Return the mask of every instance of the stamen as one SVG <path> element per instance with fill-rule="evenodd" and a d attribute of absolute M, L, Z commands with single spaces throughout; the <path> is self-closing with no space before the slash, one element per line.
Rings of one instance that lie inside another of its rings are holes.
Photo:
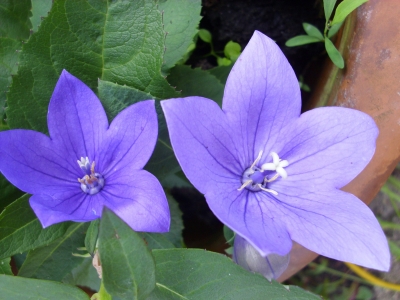
<path fill-rule="evenodd" d="M 95 162 L 93 161 L 91 165 L 89 160 L 88 157 L 84 158 L 82 156 L 81 160 L 77 161 L 80 167 L 86 174 L 82 178 L 78 178 L 78 182 L 82 185 L 81 186 L 82 191 L 88 194 L 92 195 L 97 193 L 103 188 L 104 184 L 104 179 L 102 175 L 98 173 L 95 172 Z"/>
<path fill-rule="evenodd" d="M 267 179 L 265 176 L 264 183 L 266 183 L 273 182 L 274 181 L 278 178 L 280 174 L 275 174 L 271 179 Z"/>
<path fill-rule="evenodd" d="M 261 158 L 263 153 L 263 151 L 260 151 L 257 158 L 256 159 L 250 167 L 250 169 L 254 169 L 254 168 Z"/>
<path fill-rule="evenodd" d="M 258 184 L 259 188 L 264 191 L 271 193 L 277 196 L 279 194 L 275 191 L 270 189 L 265 188 L 260 184 Z"/>
<path fill-rule="evenodd" d="M 244 183 L 243 184 L 238 190 L 239 191 L 243 190 L 244 188 L 253 182 L 251 179 L 249 180 Z"/>

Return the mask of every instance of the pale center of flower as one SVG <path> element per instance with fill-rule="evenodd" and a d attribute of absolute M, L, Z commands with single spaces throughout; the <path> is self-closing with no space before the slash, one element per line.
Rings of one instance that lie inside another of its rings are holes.
<path fill-rule="evenodd" d="M 88 157 L 85 158 L 81 157 L 81 159 L 77 161 L 80 167 L 86 174 L 83 178 L 78 178 L 78 180 L 81 184 L 81 187 L 82 191 L 88 194 L 92 195 L 97 193 L 103 188 L 104 184 L 104 177 L 100 174 L 95 172 L 95 164 L 94 160 L 91 165 Z"/>
<path fill-rule="evenodd" d="M 245 188 L 252 191 L 265 191 L 277 195 L 279 194 L 275 191 L 267 188 L 268 183 L 276 180 L 280 176 L 284 179 L 286 179 L 288 175 L 285 169 L 289 164 L 287 160 L 280 159 L 277 153 L 273 152 L 271 154 L 273 161 L 270 163 L 266 163 L 258 167 L 257 165 L 263 155 L 261 150 L 258 156 L 251 166 L 244 171 L 241 181 L 242 185 L 238 190 L 240 191 Z M 270 176 L 270 171 L 274 171 L 277 173 L 273 176 Z"/>

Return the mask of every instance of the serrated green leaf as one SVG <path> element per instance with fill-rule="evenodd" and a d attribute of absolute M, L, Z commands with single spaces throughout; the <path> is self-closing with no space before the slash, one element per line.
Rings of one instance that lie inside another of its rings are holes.
<path fill-rule="evenodd" d="M 332 42 L 329 38 L 325 38 L 325 47 L 328 54 L 333 63 L 339 68 L 344 68 L 344 61 L 342 56 L 340 53 L 336 48 Z"/>
<path fill-rule="evenodd" d="M 24 193 L 8 182 L 8 181 L 0 172 L 0 213 L 2 212 L 5 207 L 9 205 L 18 198 L 22 196 Z"/>
<path fill-rule="evenodd" d="M 132 87 L 150 94 L 158 98 L 173 97 L 177 95 L 173 89 L 161 75 L 164 49 L 164 32 L 162 26 L 162 17 L 153 1 L 88 1 L 61 0 L 53 2 L 53 7 L 47 18 L 43 20 L 38 31 L 32 35 L 28 43 L 24 45 L 20 60 L 20 65 L 18 73 L 14 78 L 8 97 L 8 108 L 7 112 L 10 128 L 28 128 L 43 132 L 47 132 L 46 120 L 48 103 L 55 85 L 62 70 L 66 69 L 86 83 L 93 89 L 97 88 L 98 79 Z"/>
<path fill-rule="evenodd" d="M 124 86 L 113 83 L 107 81 L 99 80 L 98 83 L 98 95 L 103 105 L 108 117 L 109 121 L 111 122 L 117 114 L 125 108 L 139 101 L 153 99 L 154 97 L 148 93 L 132 88 L 128 86 Z"/>
<path fill-rule="evenodd" d="M 291 47 L 303 45 L 317 42 L 321 42 L 321 40 L 315 37 L 307 35 L 300 35 L 292 38 L 287 41 L 286 41 L 285 45 L 288 47 Z"/>
<path fill-rule="evenodd" d="M 113 213 L 106 208 L 103 211 L 100 224 L 99 241 L 99 251 L 102 268 L 103 284 L 108 293 L 114 297 L 118 297 L 122 299 L 147 299 L 147 297 L 155 287 L 155 263 L 150 251 L 146 246 L 142 238 L 126 224 Z"/>
<path fill-rule="evenodd" d="M 3 212 L 0 215 L 0 258 L 3 258 L 48 244 L 52 242 L 61 236 L 63 236 L 70 224 L 71 223 L 66 223 L 56 224 L 45 229 L 44 230 L 29 205 L 28 200 L 30 196 L 26 194 L 5 208 Z"/>
<path fill-rule="evenodd" d="M 341 27 L 343 23 L 337 23 L 330 27 L 328 34 L 328 38 L 330 38 L 334 36 L 339 30 Z"/>
<path fill-rule="evenodd" d="M 62 282 L 67 284 L 76 285 L 80 286 L 87 287 L 97 292 L 100 288 L 101 281 L 95 268 L 93 267 L 91 258 L 85 258 L 81 264 L 76 267 L 62 279 Z"/>
<path fill-rule="evenodd" d="M 11 275 L 13 275 L 11 268 L 10 262 L 11 260 L 11 258 L 9 257 L 0 260 L 0 274 Z"/>
<path fill-rule="evenodd" d="M 331 25 L 342 23 L 349 14 L 354 10 L 369 0 L 344 0 L 337 6 L 334 17 L 332 21 Z"/>
<path fill-rule="evenodd" d="M 150 249 L 162 249 L 173 248 L 182 246 L 182 231 L 184 227 L 182 220 L 182 212 L 180 211 L 178 203 L 176 202 L 170 194 L 166 193 L 167 198 L 169 206 L 171 218 L 170 228 L 169 232 L 161 234 L 159 233 L 147 233 L 143 232 L 139 234 L 145 241 Z"/>
<path fill-rule="evenodd" d="M 214 75 L 224 86 L 226 82 L 230 72 L 233 66 L 233 64 L 229 65 L 231 66 L 220 66 L 210 69 L 206 71 L 208 72 L 213 75 Z"/>
<path fill-rule="evenodd" d="M 226 57 L 235 62 L 241 53 L 241 48 L 240 44 L 237 43 L 232 41 L 230 41 L 225 45 L 224 49 L 224 53 Z"/>
<path fill-rule="evenodd" d="M 324 36 L 323 35 L 318 28 L 311 24 L 303 22 L 303 27 L 307 35 L 314 37 L 322 41 L 324 40 Z"/>
<path fill-rule="evenodd" d="M 336 0 L 324 0 L 323 2 L 324 6 L 324 10 L 326 22 L 327 21 L 329 20 L 331 16 L 336 3 Z"/>
<path fill-rule="evenodd" d="M 91 222 L 86 233 L 85 240 L 85 247 L 87 251 L 90 255 L 93 255 L 96 249 L 97 239 L 98 239 L 99 225 L 99 219 L 97 219 Z"/>
<path fill-rule="evenodd" d="M 1 299 L 14 300 L 26 299 L 27 300 L 55 300 L 53 299 L 62 300 L 89 300 L 89 298 L 85 292 L 76 287 L 56 282 L 48 281 L 44 280 L 30 279 L 14 276 L 0 275 L 0 281 Z"/>
<path fill-rule="evenodd" d="M 0 31 L 0 37 L 8 37 L 19 41 L 28 39 L 30 30 L 32 26 L 29 18 L 31 13 L 31 0 L 0 0 L 0 18 L 1 22 Z"/>
<path fill-rule="evenodd" d="M 160 179 L 169 174 L 175 172 L 180 169 L 179 165 L 176 159 L 171 146 L 165 119 L 158 101 L 157 101 L 156 106 L 158 118 L 159 130 L 156 147 L 150 159 L 145 168 L 148 170 Z M 143 100 L 148 100 L 154 98 L 149 94 L 127 86 L 123 86 L 106 81 L 99 80 L 98 93 L 110 121 L 115 117 L 117 113 L 130 105 Z"/>
<path fill-rule="evenodd" d="M 158 8 L 163 14 L 163 19 L 164 29 L 167 34 L 165 40 L 165 46 L 166 48 L 164 58 L 163 72 L 166 72 L 185 56 L 189 46 L 193 43 L 194 37 L 198 31 L 198 26 L 201 19 L 200 13 L 201 11 L 201 0 L 169 0 L 164 2 L 160 2 Z"/>
<path fill-rule="evenodd" d="M 181 90 L 181 97 L 194 96 L 198 96 L 205 97 L 211 99 L 215 101 L 221 105 L 224 87 L 219 80 L 208 72 L 204 71 L 200 69 L 193 69 L 189 66 L 183 65 L 178 65 L 172 69 L 170 74 L 167 78 L 172 85 L 176 87 L 177 90 Z"/>
<path fill-rule="evenodd" d="M 35 33 L 38 29 L 38 28 L 44 17 L 46 17 L 49 12 L 51 9 L 53 0 L 31 0 L 32 2 L 32 15 L 30 19 L 32 24 L 32 29 Z"/>
<path fill-rule="evenodd" d="M 205 42 L 207 43 L 211 43 L 212 39 L 212 35 L 211 34 L 208 30 L 204 29 L 200 29 L 198 33 L 199 38 Z"/>
<path fill-rule="evenodd" d="M 73 223 L 64 235 L 47 246 L 44 246 L 30 251 L 19 271 L 18 275 L 24 277 L 61 281 L 70 271 L 80 264 L 81 264 L 84 258 L 75 256 L 72 254 L 76 253 L 80 254 L 78 249 L 84 246 L 85 233 L 88 227 L 89 223 Z"/>
<path fill-rule="evenodd" d="M 170 294 L 175 296 L 171 299 L 194 299 L 199 300 L 220 299 L 239 300 L 246 299 L 259 300 L 312 299 L 321 299 L 321 298 L 298 287 L 294 286 L 284 286 L 274 281 L 270 282 L 260 275 L 248 272 L 239 266 L 235 264 L 227 257 L 223 255 L 198 249 L 165 249 L 161 250 L 152 250 L 156 261 L 156 267 L 157 289 L 150 295 L 149 300 L 159 300 L 169 299 L 163 296 Z"/>
<path fill-rule="evenodd" d="M 31 26 L 29 19 L 31 4 L 29 0 L 0 0 L 0 82 L 0 122 L 2 122 L 4 118 L 6 94 L 11 84 L 12 80 L 11 75 L 17 73 L 17 63 L 19 54 L 18 50 L 20 50 L 22 46 L 22 41 L 28 39 Z"/>

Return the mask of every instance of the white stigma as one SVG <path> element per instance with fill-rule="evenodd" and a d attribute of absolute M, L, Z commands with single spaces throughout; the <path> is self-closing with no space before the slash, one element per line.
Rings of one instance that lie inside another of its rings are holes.
<path fill-rule="evenodd" d="M 260 151 L 257 157 L 250 167 L 245 170 L 242 176 L 242 184 L 238 190 L 240 191 L 246 188 L 247 189 L 255 192 L 258 191 L 264 191 L 270 193 L 274 195 L 278 195 L 278 193 L 271 189 L 267 188 L 268 184 L 269 183 L 274 181 L 281 177 L 284 179 L 288 177 L 288 175 L 285 169 L 289 164 L 287 160 L 282 160 L 276 152 L 271 152 L 272 160 L 274 160 L 270 163 L 265 163 L 259 167 L 257 166 L 262 157 L 262 151 Z M 268 174 L 264 173 L 266 171 L 276 171 L 275 175 L 271 177 L 269 173 Z"/>
<path fill-rule="evenodd" d="M 289 163 L 287 160 L 283 160 L 279 158 L 278 154 L 274 152 L 271 152 L 271 155 L 273 159 L 273 162 L 271 163 L 266 163 L 261 166 L 261 171 L 265 171 L 267 170 L 271 171 L 275 171 L 284 179 L 286 179 L 288 176 L 286 171 L 287 170 L 283 169 L 289 165 Z"/>

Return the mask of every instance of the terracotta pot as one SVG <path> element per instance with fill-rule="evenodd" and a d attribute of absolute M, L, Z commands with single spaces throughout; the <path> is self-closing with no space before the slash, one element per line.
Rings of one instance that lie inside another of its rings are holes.
<path fill-rule="evenodd" d="M 400 2 L 396 0 L 369 0 L 348 18 L 336 44 L 344 55 L 346 66 L 344 70 L 339 70 L 328 60 L 325 65 L 324 73 L 319 82 L 319 86 L 314 92 L 309 108 L 326 105 L 331 106 L 335 105 L 357 109 L 366 113 L 373 117 L 379 128 L 380 132 L 374 157 L 366 169 L 351 182 L 342 189 L 355 195 L 367 204 L 371 202 L 399 162 L 400 150 L 400 8 Z M 291 253 L 291 260 L 288 268 L 278 280 L 283 281 L 301 269 L 318 256 L 316 254 L 295 243 Z"/>

